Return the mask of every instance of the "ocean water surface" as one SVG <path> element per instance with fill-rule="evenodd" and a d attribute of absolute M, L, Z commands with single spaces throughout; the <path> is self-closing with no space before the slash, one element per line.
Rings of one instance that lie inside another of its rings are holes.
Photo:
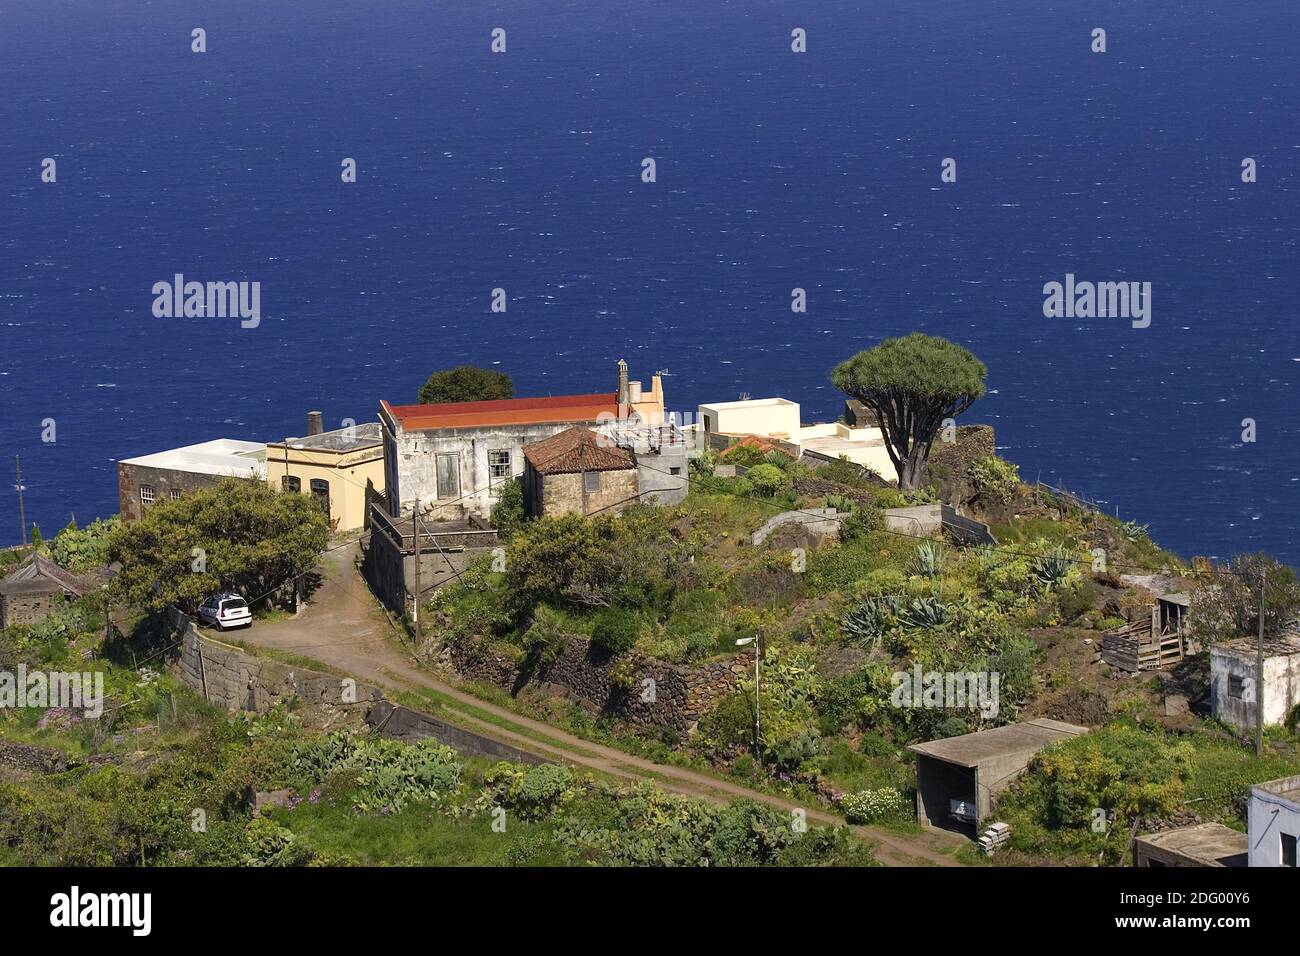
<path fill-rule="evenodd" d="M 827 370 L 852 352 L 917 328 L 964 344 L 988 364 L 990 393 L 965 418 L 994 424 L 1000 449 L 1030 479 L 1064 483 L 1149 526 L 1155 539 L 1187 556 L 1263 549 L 1300 564 L 1300 344 L 1296 311 L 1300 296 L 1300 8 L 1291 0 L 1226 1 L 894 0 L 573 0 L 461 3 L 434 0 L 0 1 L 0 469 L 22 456 L 28 517 L 45 532 L 117 510 L 115 460 L 218 437 L 271 440 L 303 432 L 308 409 L 322 409 L 330 426 L 373 419 L 380 399 L 408 403 L 430 371 L 467 361 L 508 370 L 520 395 L 613 390 L 615 360 L 626 356 L 636 378 L 664 368 L 669 406 L 692 413 L 698 403 L 777 394 L 802 403 L 807 421 L 833 419 L 842 407 Z M 1070 273 L 1087 280 L 1152 282 L 1152 323 L 1043 317 L 1043 284 Z M 261 325 L 244 330 L 235 319 L 154 318 L 152 285 L 179 273 L 196 280 L 261 282 Z M 19 540 L 17 501 L 8 476 L 0 488 L 0 544 Z M 808 290 L 808 314 L 791 313 L 791 288 Z M 808 53 L 790 52 L 792 28 L 807 29 Z M 342 158 L 357 159 L 358 183 L 340 182 Z M 507 30 L 507 53 L 490 53 L 492 28 Z M 1092 28 L 1107 29 L 1107 53 L 1090 52 Z M 957 159 L 957 183 L 939 182 L 944 157 Z M 657 160 L 657 183 L 639 181 L 643 157 Z M 1258 183 L 1241 182 L 1242 158 L 1257 160 Z M 193 28 L 207 30 L 207 53 L 190 52 Z M 57 160 L 57 183 L 40 182 L 43 158 Z M 495 287 L 508 291 L 506 314 L 488 308 Z M 55 419 L 58 441 L 42 442 L 43 420 Z M 1241 441 L 1245 418 L 1257 422 L 1257 442 Z"/>

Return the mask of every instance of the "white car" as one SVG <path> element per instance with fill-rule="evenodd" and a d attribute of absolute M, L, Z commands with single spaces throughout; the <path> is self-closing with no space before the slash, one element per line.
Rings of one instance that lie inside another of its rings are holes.
<path fill-rule="evenodd" d="M 210 597 L 199 606 L 198 615 L 199 619 L 223 631 L 232 627 L 251 626 L 252 615 L 247 603 L 243 598 L 233 594 L 218 594 Z"/>

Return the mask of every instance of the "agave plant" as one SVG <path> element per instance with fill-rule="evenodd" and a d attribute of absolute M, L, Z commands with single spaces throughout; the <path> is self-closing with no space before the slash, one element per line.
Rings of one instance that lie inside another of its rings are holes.
<path fill-rule="evenodd" d="M 1050 591 L 1061 585 L 1071 568 L 1072 559 L 1067 549 L 1062 546 L 1056 545 L 1034 559 L 1032 566 L 1033 573 L 1045 590 Z"/>
<path fill-rule="evenodd" d="M 919 576 L 930 578 L 938 577 L 942 573 L 944 557 L 942 547 L 938 542 L 930 541 L 923 541 L 916 548 L 912 564 L 912 571 Z"/>
<path fill-rule="evenodd" d="M 841 626 L 844 632 L 856 640 L 874 644 L 894 623 L 901 603 L 901 597 L 897 595 L 878 595 L 868 597 L 845 613 L 841 621 Z"/>
<path fill-rule="evenodd" d="M 840 513 L 848 513 L 854 510 L 854 500 L 844 495 L 836 494 L 831 494 L 826 497 L 825 502 L 826 507 L 835 510 Z"/>
<path fill-rule="evenodd" d="M 900 620 L 906 627 L 914 629 L 941 627 L 950 619 L 950 607 L 938 598 L 933 596 L 923 596 L 914 599 L 900 610 Z"/>
<path fill-rule="evenodd" d="M 1149 525 L 1141 524 L 1136 521 L 1125 521 L 1120 524 L 1119 530 L 1122 536 L 1129 542 L 1136 542 L 1148 538 Z"/>

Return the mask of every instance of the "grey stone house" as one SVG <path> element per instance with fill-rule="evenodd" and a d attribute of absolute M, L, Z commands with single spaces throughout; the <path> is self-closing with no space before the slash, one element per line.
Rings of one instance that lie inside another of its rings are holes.
<path fill-rule="evenodd" d="M 640 493 L 637 467 L 633 455 L 587 428 L 576 426 L 541 441 L 525 445 L 522 450 L 525 461 L 523 484 L 526 513 L 533 518 L 571 513 L 587 515 L 603 512 L 614 513 L 638 499 Z"/>
<path fill-rule="evenodd" d="M 523 446 L 549 438 L 574 426 L 593 427 L 630 422 L 658 425 L 663 421 L 663 393 L 660 375 L 654 375 L 649 393 L 644 393 L 639 382 L 628 381 L 626 362 L 618 362 L 618 388 L 611 392 L 459 403 L 396 405 L 381 400 L 379 416 L 384 440 L 384 482 L 388 513 L 395 517 L 410 513 L 418 500 L 421 513 L 434 520 L 457 520 L 473 515 L 488 516 L 503 484 L 524 474 Z"/>
<path fill-rule="evenodd" d="M 18 625 L 34 624 L 66 602 L 80 597 L 92 586 L 91 582 L 60 567 L 52 561 L 34 552 L 30 556 L 0 582 L 0 628 Z"/>

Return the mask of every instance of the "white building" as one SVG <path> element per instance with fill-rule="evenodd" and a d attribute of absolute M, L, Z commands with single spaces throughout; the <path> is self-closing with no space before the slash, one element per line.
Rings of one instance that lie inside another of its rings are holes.
<path fill-rule="evenodd" d="M 1247 813 L 1249 848 L 1249 867 L 1297 867 L 1297 843 L 1300 838 L 1300 776 L 1293 776 L 1253 786 L 1250 790 Z"/>
<path fill-rule="evenodd" d="M 896 470 L 886 448 L 881 428 L 838 422 L 802 425 L 799 403 L 778 397 L 699 405 L 698 426 L 708 434 L 742 437 L 748 434 L 795 445 L 799 454 L 829 460 L 844 458 L 873 470 L 887 480 L 896 480 Z"/>
<path fill-rule="evenodd" d="M 778 397 L 760 399 L 753 399 L 700 405 L 698 409 L 698 423 L 705 433 L 741 436 L 753 434 L 760 437 L 793 440 L 800 430 L 800 407 L 797 403 Z"/>
<path fill-rule="evenodd" d="M 218 439 L 118 461 L 118 471 L 120 512 L 125 521 L 138 519 L 145 509 L 158 500 L 178 498 L 187 491 L 215 484 L 225 478 L 240 478 L 264 482 L 266 478 L 266 444 L 232 439 Z"/>
<path fill-rule="evenodd" d="M 1257 644 L 1254 638 L 1246 638 L 1214 645 L 1210 648 L 1212 716 L 1244 730 L 1253 728 L 1256 720 L 1256 700 L 1262 701 L 1264 726 L 1283 724 L 1291 710 L 1300 703 L 1300 628 L 1293 626 L 1282 634 L 1265 640 L 1263 668 L 1263 688 L 1257 688 Z"/>

